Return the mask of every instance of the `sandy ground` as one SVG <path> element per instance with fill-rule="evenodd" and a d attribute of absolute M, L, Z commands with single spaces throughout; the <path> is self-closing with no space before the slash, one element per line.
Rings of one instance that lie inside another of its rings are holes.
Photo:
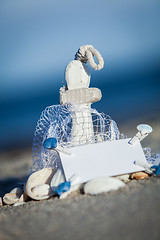
<path fill-rule="evenodd" d="M 145 239 L 160 240 L 160 177 L 152 177 L 140 181 L 132 180 L 123 188 L 113 192 L 96 196 L 91 196 L 76 194 L 71 195 L 66 199 L 60 200 L 57 198 L 52 198 L 48 200 L 39 202 L 31 201 L 22 206 L 4 206 L 0 208 L 0 240 L 17 239 L 47 239 L 65 240 L 72 239 L 90 239 L 94 240 L 105 239 L 141 240 Z M 0 161 L 1 165 L 0 172 L 0 196 L 2 196 L 27 178 L 32 163 L 31 156 L 31 149 L 23 149 L 0 153 Z M 142 142 L 143 147 L 151 147 L 154 152 L 160 152 L 160 124 L 152 119 L 152 126 L 154 130 L 147 139 Z M 120 124 L 119 127 L 126 135 L 131 136 L 136 132 L 137 121 L 128 124 L 131 126 L 126 132 L 126 124 Z"/>
<path fill-rule="evenodd" d="M 93 240 L 108 239 L 112 240 L 117 239 L 130 240 L 135 239 L 139 240 L 144 239 L 160 240 L 160 196 L 159 192 L 160 186 L 160 178 L 151 178 L 139 181 L 138 182 L 134 180 L 128 184 L 127 184 L 125 188 L 107 194 L 103 194 L 96 196 L 89 196 L 83 195 L 71 196 L 67 199 L 60 200 L 58 199 L 52 198 L 48 200 L 39 202 L 31 201 L 22 206 L 16 207 L 8 206 L 1 208 L 0 219 L 0 239 L 50 239 L 59 239 L 63 240 L 74 239 L 80 240 L 83 239 L 87 240 L 91 239 Z"/>

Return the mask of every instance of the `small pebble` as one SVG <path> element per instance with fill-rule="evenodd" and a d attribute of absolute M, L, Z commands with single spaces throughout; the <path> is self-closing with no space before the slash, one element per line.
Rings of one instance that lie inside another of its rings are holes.
<path fill-rule="evenodd" d="M 149 175 L 148 173 L 142 172 L 135 172 L 137 173 L 132 173 L 131 175 L 131 179 L 135 179 L 138 180 L 147 178 Z"/>
<path fill-rule="evenodd" d="M 57 142 L 56 138 L 49 138 L 45 140 L 43 144 L 43 147 L 47 149 L 53 149 L 57 147 Z"/>
<path fill-rule="evenodd" d="M 108 192 L 110 191 L 119 189 L 120 187 L 124 187 L 125 185 L 122 181 L 116 178 L 112 177 L 100 177 L 91 180 L 84 185 L 84 193 L 92 195 L 100 194 L 101 193 Z"/>

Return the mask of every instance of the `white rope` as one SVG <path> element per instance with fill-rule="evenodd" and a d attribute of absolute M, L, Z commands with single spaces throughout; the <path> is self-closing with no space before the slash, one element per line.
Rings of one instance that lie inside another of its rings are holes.
<path fill-rule="evenodd" d="M 100 53 L 91 45 L 83 45 L 85 46 L 81 46 L 78 50 L 75 56 L 75 60 L 79 60 L 84 63 L 88 63 L 86 62 L 88 61 L 93 69 L 98 70 L 102 69 L 104 66 L 104 61 Z M 98 64 L 96 64 L 93 57 L 95 56 L 97 58 Z"/>

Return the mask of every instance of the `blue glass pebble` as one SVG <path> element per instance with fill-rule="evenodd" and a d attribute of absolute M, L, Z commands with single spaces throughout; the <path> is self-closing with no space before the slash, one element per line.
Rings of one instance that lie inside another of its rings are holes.
<path fill-rule="evenodd" d="M 53 149 L 57 147 L 57 142 L 56 138 L 49 138 L 45 140 L 43 144 L 43 147 L 47 149 Z"/>
<path fill-rule="evenodd" d="M 63 192 L 65 192 L 69 190 L 71 186 L 71 182 L 65 182 L 61 183 L 55 190 L 54 188 L 54 192 L 60 196 Z"/>
<path fill-rule="evenodd" d="M 160 173 L 160 164 L 158 165 L 153 165 L 151 168 L 155 170 L 155 173 L 157 177 Z"/>

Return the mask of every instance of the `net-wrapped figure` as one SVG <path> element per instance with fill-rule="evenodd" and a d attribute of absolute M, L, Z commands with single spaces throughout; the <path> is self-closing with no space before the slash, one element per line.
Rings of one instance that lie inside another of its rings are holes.
<path fill-rule="evenodd" d="M 61 163 L 59 155 L 57 151 L 44 149 L 43 145 L 44 141 L 49 138 L 56 138 L 59 146 L 66 148 L 74 147 L 75 145 L 96 143 L 99 142 L 119 139 L 119 131 L 115 122 L 109 116 L 99 112 L 91 108 L 81 109 L 79 116 L 80 119 L 75 123 L 75 112 L 71 105 L 54 105 L 49 107 L 48 107 L 43 111 L 39 120 L 37 124 L 34 136 L 33 147 L 33 163 L 32 172 L 39 170 L 46 167 L 51 167 L 55 169 L 55 170 L 61 167 Z M 75 137 L 72 130 L 74 120 L 74 128 L 77 124 L 77 129 L 79 128 L 83 130 L 81 133 L 81 137 L 77 131 L 78 139 L 75 132 Z M 88 114 L 88 127 L 85 123 L 85 128 L 83 129 L 84 125 L 84 121 L 87 122 L 87 112 Z M 85 135 L 86 132 L 92 132 L 93 130 L 93 135 Z M 90 115 L 92 119 L 92 124 L 90 124 Z M 78 142 L 74 141 L 79 139 Z"/>
<path fill-rule="evenodd" d="M 55 105 L 48 107 L 43 111 L 39 121 L 37 125 L 34 137 L 33 150 L 33 163 L 32 172 L 46 167 L 50 167 L 56 170 L 61 169 L 63 174 L 60 158 L 58 152 L 55 150 L 49 150 L 44 148 L 43 145 L 44 141 L 49 138 L 56 138 L 59 147 L 66 148 L 73 147 L 79 145 L 86 144 L 90 144 L 103 141 L 114 140 L 119 139 L 119 132 L 116 124 L 110 117 L 91 108 L 91 104 L 100 100 L 102 96 L 101 91 L 97 88 L 89 88 L 90 80 L 90 70 L 86 64 L 79 60 L 74 60 L 68 64 L 65 72 L 65 76 L 67 84 L 67 86 L 60 88 L 60 101 L 61 105 Z"/>

